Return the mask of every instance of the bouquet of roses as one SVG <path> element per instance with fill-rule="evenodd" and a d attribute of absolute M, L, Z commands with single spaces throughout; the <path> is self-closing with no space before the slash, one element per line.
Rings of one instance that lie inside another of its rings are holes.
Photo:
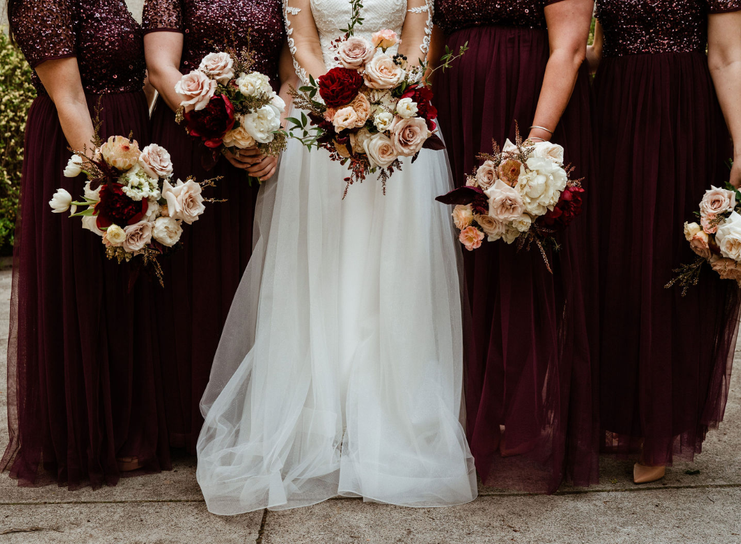
<path fill-rule="evenodd" d="M 665 286 L 669 288 L 676 284 L 682 286 L 682 296 L 686 295 L 689 287 L 698 283 L 702 267 L 706 262 L 724 279 L 735 280 L 741 287 L 741 193 L 728 182 L 725 189 L 711 186 L 711 189 L 706 191 L 700 203 L 698 213 L 699 222 L 684 223 L 684 235 L 697 257 L 694 263 L 682 265 L 673 271 L 678 275 Z"/>
<path fill-rule="evenodd" d="M 332 43 L 340 66 L 331 69 L 317 80 L 310 76 L 309 84 L 292 91 L 297 107 L 308 112 L 308 119 L 304 112 L 300 118 L 288 118 L 302 135 L 296 137 L 307 147 L 319 147 L 328 150 L 332 160 L 349 165 L 350 174 L 345 180 L 347 184 L 345 191 L 354 182 L 364 180 L 369 173 L 378 173 L 385 192 L 385 184 L 394 171 L 401 168 L 400 157 L 416 157 L 422 148 L 443 149 L 442 140 L 435 135 L 437 111 L 432 104 L 433 95 L 424 76 L 427 67 L 425 63 L 412 67 L 404 56 L 386 53 L 399 42 L 396 32 L 386 29 L 373 34 L 372 43 L 362 37 L 354 36 L 353 28 L 362 23 L 359 13 L 363 2 L 354 0 L 352 4 L 353 18 L 344 36 Z M 441 68 L 446 68 L 455 57 L 447 50 Z M 458 56 L 466 51 L 465 45 Z"/>
<path fill-rule="evenodd" d="M 205 210 L 202 189 L 213 185 L 214 179 L 199 183 L 192 179 L 172 181 L 173 166 L 168 151 L 154 143 L 140 150 L 136 141 L 122 136 L 111 136 L 102 146 L 96 135 L 96 150 L 91 158 L 83 152 L 75 152 L 64 171 L 66 177 L 76 177 L 83 172 L 88 178 L 82 200 L 74 202 L 69 192 L 62 188 L 58 189 L 49 203 L 54 213 L 71 212 L 71 217 L 81 217 L 83 227 L 101 237 L 108 259 L 116 259 L 120 263 L 135 259 L 146 267 L 151 267 L 161 284 L 164 280 L 158 257 L 169 254 L 177 247 L 183 230 L 182 223 L 193 224 Z"/>
<path fill-rule="evenodd" d="M 554 235 L 566 228 L 581 211 L 583 190 L 579 180 L 571 180 L 569 176 L 572 169 L 563 167 L 564 149 L 560 146 L 546 141 L 539 142 L 521 141 L 518 134 L 515 144 L 508 140 L 502 150 L 494 143 L 493 155 L 485 154 L 478 156 L 484 161 L 474 174 L 467 177 L 467 185 L 437 198 L 442 203 L 455 205 L 453 213 L 454 223 L 460 231 L 459 239 L 469 252 L 479 248 L 485 238 L 491 242 L 501 240 L 508 244 L 518 243 L 518 249 L 536 244 L 540 250 L 547 267 L 551 271 L 544 247 L 548 245 L 558 248 Z"/>
<path fill-rule="evenodd" d="M 186 130 L 191 137 L 201 140 L 213 152 L 204 158 L 204 166 L 207 170 L 212 168 L 223 151 L 229 148 L 244 149 L 256 147 L 265 155 L 277 156 L 286 146 L 286 134 L 281 128 L 281 115 L 285 110 L 285 103 L 274 91 L 267 76 L 250 69 L 254 62 L 249 50 L 238 54 L 234 51 L 207 54 L 203 59 L 199 68 L 183 76 L 175 87 L 176 92 L 184 96 L 176 118 L 179 123 L 184 123 Z"/>

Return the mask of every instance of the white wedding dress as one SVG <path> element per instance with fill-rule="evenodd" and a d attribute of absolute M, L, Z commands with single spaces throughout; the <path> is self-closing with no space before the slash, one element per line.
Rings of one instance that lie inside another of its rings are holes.
<path fill-rule="evenodd" d="M 225 326 L 201 409 L 206 420 L 199 438 L 197 478 L 211 513 L 233 515 L 264 508 L 283 509 L 309 505 L 340 495 L 405 506 L 428 507 L 467 503 L 477 496 L 475 469 L 461 423 L 462 391 L 462 342 L 458 246 L 448 209 L 433 200 L 452 188 L 445 152 L 423 150 L 414 165 L 409 159 L 389 180 L 385 197 L 379 181 L 373 176 L 351 187 L 343 201 L 347 168 L 331 161 L 325 150 L 308 151 L 292 139 L 283 155 L 276 180 L 263 185 L 257 206 L 255 248 Z M 432 5 L 412 9 L 405 0 L 365 0 L 363 25 L 355 33 L 367 37 L 384 27 L 400 32 L 408 12 L 426 14 L 429 35 Z M 312 0 L 310 5 L 322 43 L 327 67 L 335 66 L 327 47 L 351 18 L 349 0 Z M 286 5 L 289 33 L 290 19 L 301 10 Z"/>

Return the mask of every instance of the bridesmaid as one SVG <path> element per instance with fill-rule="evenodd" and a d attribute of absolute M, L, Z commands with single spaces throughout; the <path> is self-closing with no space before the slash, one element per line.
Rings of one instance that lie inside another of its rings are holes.
<path fill-rule="evenodd" d="M 739 291 L 734 281 L 722 280 L 711 270 L 704 270 L 699 284 L 682 297 L 679 288 L 663 289 L 677 266 L 695 259 L 683 234 L 683 221 L 692 220 L 705 190 L 730 180 L 724 161 L 736 159 L 730 182 L 741 186 L 741 0 L 632 1 L 599 0 L 596 39 L 588 54 L 593 65 L 600 63 L 596 79 L 599 154 L 603 175 L 604 196 L 600 213 L 600 262 L 603 271 L 601 357 L 601 420 L 606 451 L 626 454 L 643 450 L 640 462 L 633 467 L 636 484 L 660 479 L 675 457 L 691 460 L 700 450 L 707 431 L 721 422 L 727 398 L 739 316 Z"/>
<path fill-rule="evenodd" d="M 205 55 L 229 46 L 241 49 L 249 46 L 255 59 L 254 69 L 270 77 L 277 91 L 279 84 L 279 62 L 284 40 L 281 0 L 146 0 L 143 15 L 146 56 L 151 82 L 160 94 L 152 115 L 153 138 L 173 154 L 176 176 L 182 178 L 193 174 L 200 180 L 219 176 L 223 177 L 207 196 L 227 201 L 213 205 L 184 237 L 184 248 L 166 266 L 167 283 L 158 301 L 158 314 L 165 319 L 161 330 L 165 338 L 175 338 L 175 329 L 183 332 L 176 341 L 161 347 L 168 426 L 171 446 L 183 447 L 193 454 L 202 423 L 199 403 L 209 379 L 211 365 L 232 300 L 252 251 L 255 206 L 259 185 L 248 183 L 248 174 L 266 181 L 276 172 L 276 158 L 259 156 L 254 150 L 222 157 L 213 169 L 206 171 L 202 163 L 206 150 L 205 146 L 192 140 L 175 120 L 175 113 L 182 99 L 173 88 L 182 75 L 196 69 Z"/>
<path fill-rule="evenodd" d="M 500 242 L 488 243 L 464 256 L 468 312 L 466 367 L 467 433 L 479 473 L 485 484 L 534 492 L 554 492 L 565 477 L 583 486 L 597 481 L 597 432 L 593 417 L 592 360 L 588 340 L 598 332 L 586 315 L 587 308 L 596 313 L 596 275 L 589 269 L 587 228 L 590 223 L 586 210 L 566 231 L 561 253 L 548 255 L 555 272 L 549 273 L 538 250 L 522 251 Z M 514 140 L 517 122 L 523 137 L 554 141 L 566 147 L 566 162 L 576 166 L 575 177 L 586 177 L 584 185 L 590 197 L 594 199 L 590 122 L 590 91 L 586 63 L 582 66 L 593 6 L 592 0 L 524 0 L 496 3 L 483 0 L 438 0 L 436 7 L 436 59 L 445 44 L 454 51 L 467 42 L 471 49 L 435 81 L 437 107 L 457 187 L 465 184 L 465 175 L 478 167 L 477 154 L 491 151 L 492 138 L 502 146 L 506 138 Z"/>
<path fill-rule="evenodd" d="M 107 260 L 99 237 L 82 229 L 79 220 L 51 213 L 48 202 L 59 186 L 76 196 L 83 195 L 84 177 L 66 178 L 62 174 L 73 150 L 90 149 L 94 131 L 91 112 L 101 104 L 101 137 L 132 133 L 142 147 L 149 142 L 148 109 L 143 89 L 145 72 L 142 32 L 122 0 L 10 0 L 8 7 L 11 31 L 34 71 L 33 81 L 38 93 L 28 115 L 21 195 L 22 218 L 17 226 L 12 288 L 8 375 L 10 443 L 0 465 L 23 485 L 35 485 L 50 479 L 74 489 L 88 482 L 95 488 L 116 483 L 122 471 L 142 467 L 151 472 L 170 468 L 158 363 L 154 357 L 158 350 L 151 284 L 139 279 L 132 294 L 128 290 L 130 268 Z"/>

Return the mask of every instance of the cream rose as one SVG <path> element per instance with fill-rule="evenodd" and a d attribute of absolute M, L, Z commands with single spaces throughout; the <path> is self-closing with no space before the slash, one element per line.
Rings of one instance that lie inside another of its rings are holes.
<path fill-rule="evenodd" d="M 64 170 L 64 176 L 72 178 L 78 176 L 82 172 L 83 160 L 79 155 L 73 154 Z"/>
<path fill-rule="evenodd" d="M 55 193 L 49 203 L 53 213 L 63 213 L 67 212 L 70 208 L 72 201 L 72 197 L 70 193 L 63 188 L 59 188 Z"/>
<path fill-rule="evenodd" d="M 101 146 L 101 151 L 102 157 L 106 163 L 115 168 L 124 171 L 133 168 L 137 163 L 139 158 L 140 152 L 137 141 L 120 136 L 112 136 Z"/>
<path fill-rule="evenodd" d="M 698 231 L 693 237 L 690 241 L 690 246 L 693 251 L 699 256 L 705 259 L 710 259 L 712 255 L 709 245 L 709 235 L 702 231 Z"/>
<path fill-rule="evenodd" d="M 524 233 L 529 231 L 532 224 L 532 218 L 526 214 L 522 214 L 520 217 L 512 221 L 511 225 L 521 233 Z"/>
<path fill-rule="evenodd" d="M 191 180 L 184 182 L 178 180 L 175 186 L 171 185 L 169 181 L 165 181 L 162 190 L 162 196 L 167 202 L 168 212 L 171 218 L 184 221 L 189 224 L 197 221 L 199 217 L 205 210 L 201 187 L 199 184 Z"/>
<path fill-rule="evenodd" d="M 392 164 L 398 157 L 395 151 L 394 145 L 390 138 L 379 132 L 364 142 L 365 151 L 372 165 L 381 168 L 386 168 Z"/>
<path fill-rule="evenodd" d="M 715 216 L 734 210 L 736 203 L 735 193 L 727 190 L 711 186 L 711 189 L 706 191 L 700 203 L 700 212 L 703 217 L 710 215 Z"/>
<path fill-rule="evenodd" d="M 173 166 L 169 152 L 164 148 L 156 144 L 151 144 L 142 149 L 139 159 L 139 164 L 148 175 L 153 178 L 169 178 L 173 172 Z"/>
<path fill-rule="evenodd" d="M 142 221 L 141 222 L 125 227 L 124 230 L 126 237 L 122 245 L 124 250 L 129 253 L 134 253 L 142 250 L 151 242 L 152 236 L 152 232 L 154 224 L 152 222 Z"/>
<path fill-rule="evenodd" d="M 221 52 L 219 53 L 210 53 L 204 57 L 199 66 L 199 70 L 224 85 L 228 83 L 234 76 L 233 65 L 233 60 L 229 54 Z"/>
<path fill-rule="evenodd" d="M 399 116 L 404 119 L 408 119 L 416 116 L 418 112 L 418 107 L 416 103 L 410 98 L 402 98 L 397 104 L 396 111 Z"/>
<path fill-rule="evenodd" d="M 396 119 L 391 128 L 390 131 L 396 153 L 401 156 L 413 156 L 421 150 L 425 142 L 430 136 L 426 121 L 421 118 L 414 118 L 410 119 Z"/>
<path fill-rule="evenodd" d="M 513 227 L 508 225 L 502 237 L 505 243 L 510 244 L 514 243 L 521 235 L 520 231 Z"/>
<path fill-rule="evenodd" d="M 255 112 L 248 114 L 243 117 L 243 127 L 256 142 L 263 143 L 269 143 L 273 141 L 274 137 L 274 133 L 281 129 L 281 120 L 280 115 L 281 111 L 278 105 L 271 103 L 259 109 Z"/>
<path fill-rule="evenodd" d="M 247 132 L 240 119 L 240 126 L 226 133 L 223 139 L 224 146 L 229 147 L 234 147 L 240 149 L 247 149 L 256 145 L 256 140 Z"/>
<path fill-rule="evenodd" d="M 486 190 L 493 186 L 496 182 L 498 178 L 497 175 L 497 169 L 493 161 L 485 161 L 477 170 L 475 177 L 477 184 L 481 189 Z"/>
<path fill-rule="evenodd" d="M 473 216 L 472 210 L 470 205 L 456 205 L 453 211 L 452 215 L 455 225 L 459 230 L 463 230 L 472 224 Z"/>
<path fill-rule="evenodd" d="M 168 247 L 172 247 L 179 241 L 182 234 L 182 227 L 180 222 L 170 217 L 158 217 L 155 222 L 152 232 L 153 238 L 157 241 Z"/>
<path fill-rule="evenodd" d="M 380 54 L 373 58 L 366 66 L 364 78 L 366 85 L 372 89 L 391 89 L 397 86 L 403 77 L 404 73 L 401 67 L 396 64 L 391 56 L 384 54 Z"/>
<path fill-rule="evenodd" d="M 199 111 L 205 108 L 215 93 L 217 86 L 217 81 L 210 78 L 204 73 L 199 70 L 194 70 L 181 78 L 175 85 L 175 91 L 185 98 L 180 104 L 188 111 L 194 110 Z"/>
<path fill-rule="evenodd" d="M 684 222 L 684 234 L 687 241 L 689 242 L 696 234 L 702 230 L 700 226 L 696 223 Z"/>
<path fill-rule="evenodd" d="M 352 36 L 340 44 L 338 50 L 338 58 L 345 69 L 360 69 L 374 57 L 375 49 L 367 40 L 361 37 Z"/>
<path fill-rule="evenodd" d="M 240 91 L 245 97 L 263 98 L 267 98 L 272 96 L 274 92 L 270 83 L 270 79 L 265 75 L 257 72 L 253 72 L 249 74 L 243 74 L 235 81 Z"/>
<path fill-rule="evenodd" d="M 502 222 L 488 215 L 476 215 L 474 218 L 481 227 L 487 236 L 487 240 L 491 242 L 499 240 L 504 234 L 506 230 L 506 225 Z"/>
<path fill-rule="evenodd" d="M 392 30 L 388 29 L 384 29 L 376 32 L 372 35 L 372 40 L 373 44 L 376 48 L 380 48 L 384 50 L 394 46 L 398 43 L 398 36 L 396 32 Z"/>
<path fill-rule="evenodd" d="M 483 241 L 485 235 L 482 231 L 473 226 L 469 226 L 460 232 L 459 239 L 468 251 L 472 251 L 480 247 Z"/>
<path fill-rule="evenodd" d="M 105 234 L 105 241 L 112 246 L 116 247 L 120 247 L 126 239 L 126 235 L 124 229 L 123 229 L 117 225 L 113 224 L 106 229 Z"/>
<path fill-rule="evenodd" d="M 719 226 L 715 236 L 715 240 L 719 247 L 722 255 L 735 261 L 741 261 L 741 215 L 733 211 L 730 216 Z"/>
<path fill-rule="evenodd" d="M 335 129 L 338 133 L 343 130 L 355 128 L 358 122 L 358 115 L 352 106 L 347 106 L 336 111 L 332 121 Z"/>
<path fill-rule="evenodd" d="M 495 219 L 504 223 L 516 220 L 524 214 L 525 210 L 524 204 L 520 193 L 499 179 L 492 187 L 484 192 L 489 198 L 489 215 Z"/>

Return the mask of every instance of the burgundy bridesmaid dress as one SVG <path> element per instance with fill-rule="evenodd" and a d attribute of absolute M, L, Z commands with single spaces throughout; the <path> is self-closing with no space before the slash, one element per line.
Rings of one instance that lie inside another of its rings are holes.
<path fill-rule="evenodd" d="M 0 465 L 23 485 L 37 485 L 51 480 L 74 489 L 88 483 L 94 487 L 115 484 L 120 476 L 116 457 L 138 457 L 148 471 L 170 468 L 158 361 L 157 322 L 152 301 L 154 284 L 140 279 L 130 294 L 128 290 L 130 268 L 107 260 L 99 236 L 81 228 L 80 220 L 51 212 L 48 203 L 57 188 L 62 186 L 76 198 L 83 194 L 84 178 L 65 178 L 62 173 L 71 155 L 55 107 L 35 73 L 33 81 L 38 93 L 27 118 L 20 218 L 16 233 L 8 358 L 8 382 L 10 443 Z M 47 60 L 76 57 L 90 111 L 101 104 L 101 136 L 133 134 L 142 147 L 149 142 L 148 107 L 142 90 L 145 72 L 142 32 L 122 0 L 20 0 L 11 7 L 11 19 L 16 38 L 32 68 Z"/>
<path fill-rule="evenodd" d="M 194 453 L 202 422 L 199 403 L 208 381 L 214 356 L 233 297 L 252 252 L 254 216 L 258 185 L 249 186 L 247 172 L 233 167 L 223 156 L 212 170 L 205 171 L 202 160 L 207 148 L 199 142 L 194 142 L 175 121 L 175 113 L 159 98 L 152 116 L 152 138 L 168 149 L 174 161 L 175 175 L 181 178 L 192 175 L 199 180 L 222 176 L 216 187 L 207 190 L 207 197 L 227 200 L 223 203 L 213 204 L 183 237 L 184 248 L 165 264 L 166 284 L 158 299 L 158 315 L 164 317 L 163 334 L 174 341 L 162 344 L 162 362 L 170 443 Z M 284 40 L 281 0 L 146 0 L 142 24 L 145 32 L 174 32 L 184 34 L 184 45 L 180 71 L 185 74 L 197 68 L 205 55 L 228 46 L 241 49 L 249 45 L 255 60 L 253 69 L 269 76 L 277 90 L 279 59 Z"/>
<path fill-rule="evenodd" d="M 694 256 L 683 236 L 683 222 L 692 220 L 705 190 L 728 181 L 729 171 L 723 162 L 732 157 L 732 146 L 712 83 L 705 54 L 708 13 L 741 10 L 741 0 L 640 1 L 599 0 L 597 13 L 604 30 L 603 58 L 595 82 L 603 194 L 600 212 L 600 262 L 603 273 L 601 335 L 601 422 L 604 432 L 604 449 L 623 454 L 643 450 L 645 464 L 668 466 L 676 455 L 688 460 L 700 451 L 706 432 L 722 420 L 727 398 L 739 315 L 739 290 L 734 282 L 722 280 L 708 268 L 703 270 L 700 283 L 682 297 L 680 288 L 664 289 L 679 264 L 693 262 Z"/>
<path fill-rule="evenodd" d="M 589 205 L 562 236 L 563 251 L 548 254 L 555 274 L 549 273 L 537 249 L 517 252 L 515 246 L 492 242 L 464 255 L 467 312 L 466 341 L 466 381 L 467 433 L 479 474 L 486 485 L 535 492 L 554 492 L 565 478 L 583 486 L 597 481 L 597 430 L 594 414 L 593 370 L 590 338 L 597 339 L 596 321 L 589 314 L 596 314 L 596 271 L 590 269 L 589 236 Z M 493 2 L 482 0 L 439 0 L 436 4 L 436 22 L 445 32 L 445 43 L 456 52 L 466 41 L 471 49 L 448 70 L 436 77 L 436 103 L 457 187 L 465 184 L 465 175 L 474 172 L 479 152 L 491 152 L 492 139 L 502 145 L 507 137 L 514 140 L 516 122 L 525 138 L 533 121 L 549 55 L 549 44 L 544 12 L 546 0 Z M 552 139 L 566 148 L 566 162 L 575 165 L 575 177 L 583 177 L 590 199 L 594 198 L 589 79 L 584 66 L 569 105 Z"/>

